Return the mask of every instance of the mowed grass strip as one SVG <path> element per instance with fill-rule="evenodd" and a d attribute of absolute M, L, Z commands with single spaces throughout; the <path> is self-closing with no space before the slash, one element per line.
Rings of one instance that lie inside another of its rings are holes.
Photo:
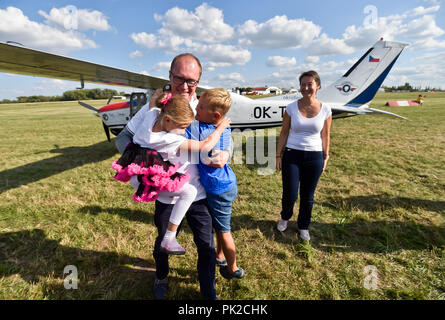
<path fill-rule="evenodd" d="M 281 208 L 281 176 L 278 172 L 268 175 L 258 175 L 259 164 L 232 164 L 238 179 L 239 195 L 233 206 L 232 231 L 237 246 L 238 264 L 246 270 L 245 279 L 228 281 L 216 274 L 217 295 L 222 299 L 445 299 L 445 194 L 444 153 L 445 93 L 427 94 L 423 107 L 384 107 L 385 101 L 415 99 L 419 93 L 380 93 L 370 106 L 406 116 L 410 121 L 387 116 L 362 116 L 332 121 L 331 157 L 327 170 L 322 176 L 317 190 L 311 229 L 312 243 L 301 243 L 296 236 L 297 203 L 288 231 L 281 233 L 275 228 Z M 132 187 L 114 180 L 111 162 L 118 157 L 113 141 L 108 144 L 99 119 L 75 102 L 0 105 L 1 132 L 0 187 L 0 299 L 153 299 L 152 290 L 155 269 L 152 253 L 156 230 L 153 220 L 154 205 L 131 202 Z M 186 223 L 178 238 L 188 252 L 185 256 L 171 257 L 168 299 L 200 299 L 196 267 L 196 251 L 190 230 Z M 70 274 L 63 271 L 70 264 L 78 270 L 78 288 L 69 290 L 63 285 Z M 277 140 L 280 128 L 267 132 L 276 132 L 268 138 Z M 92 105 L 100 107 L 106 101 L 92 101 Z"/>

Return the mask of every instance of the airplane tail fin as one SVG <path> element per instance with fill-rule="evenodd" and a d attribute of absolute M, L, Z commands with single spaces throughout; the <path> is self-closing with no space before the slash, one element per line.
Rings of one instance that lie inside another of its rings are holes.
<path fill-rule="evenodd" d="M 317 95 L 320 100 L 343 104 L 349 106 L 358 106 L 369 103 L 372 100 L 400 54 L 408 44 L 400 42 L 380 40 L 361 57 L 342 77 L 327 87 L 321 89 Z"/>

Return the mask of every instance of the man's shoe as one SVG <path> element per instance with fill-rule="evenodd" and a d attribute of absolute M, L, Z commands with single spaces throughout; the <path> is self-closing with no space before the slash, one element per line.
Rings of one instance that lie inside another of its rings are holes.
<path fill-rule="evenodd" d="M 168 282 L 167 278 L 160 280 L 156 278 L 155 279 L 153 290 L 153 293 L 156 300 L 164 300 L 166 296 L 168 289 Z"/>
<path fill-rule="evenodd" d="M 280 219 L 277 224 L 277 228 L 280 232 L 284 232 L 287 228 L 288 224 L 288 220 L 286 220 Z"/>
<path fill-rule="evenodd" d="M 245 273 L 245 272 L 242 268 L 238 268 L 238 269 L 235 273 L 231 273 L 226 265 L 225 267 L 221 267 L 219 271 L 220 271 L 221 276 L 229 280 L 233 278 L 237 278 L 240 279 L 244 277 Z"/>

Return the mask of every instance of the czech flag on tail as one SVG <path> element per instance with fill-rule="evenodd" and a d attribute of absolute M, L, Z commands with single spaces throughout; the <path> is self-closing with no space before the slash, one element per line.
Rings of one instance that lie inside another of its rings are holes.
<path fill-rule="evenodd" d="M 375 58 L 371 56 L 369 56 L 369 62 L 380 62 L 380 59 L 379 58 Z"/>

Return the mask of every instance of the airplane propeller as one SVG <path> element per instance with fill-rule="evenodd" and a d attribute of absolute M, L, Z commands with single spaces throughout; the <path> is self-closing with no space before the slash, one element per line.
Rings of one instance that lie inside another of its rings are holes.
<path fill-rule="evenodd" d="M 98 109 L 97 109 L 90 105 L 80 101 L 78 101 L 79 104 L 84 107 L 88 109 L 93 111 L 98 112 Z"/>

